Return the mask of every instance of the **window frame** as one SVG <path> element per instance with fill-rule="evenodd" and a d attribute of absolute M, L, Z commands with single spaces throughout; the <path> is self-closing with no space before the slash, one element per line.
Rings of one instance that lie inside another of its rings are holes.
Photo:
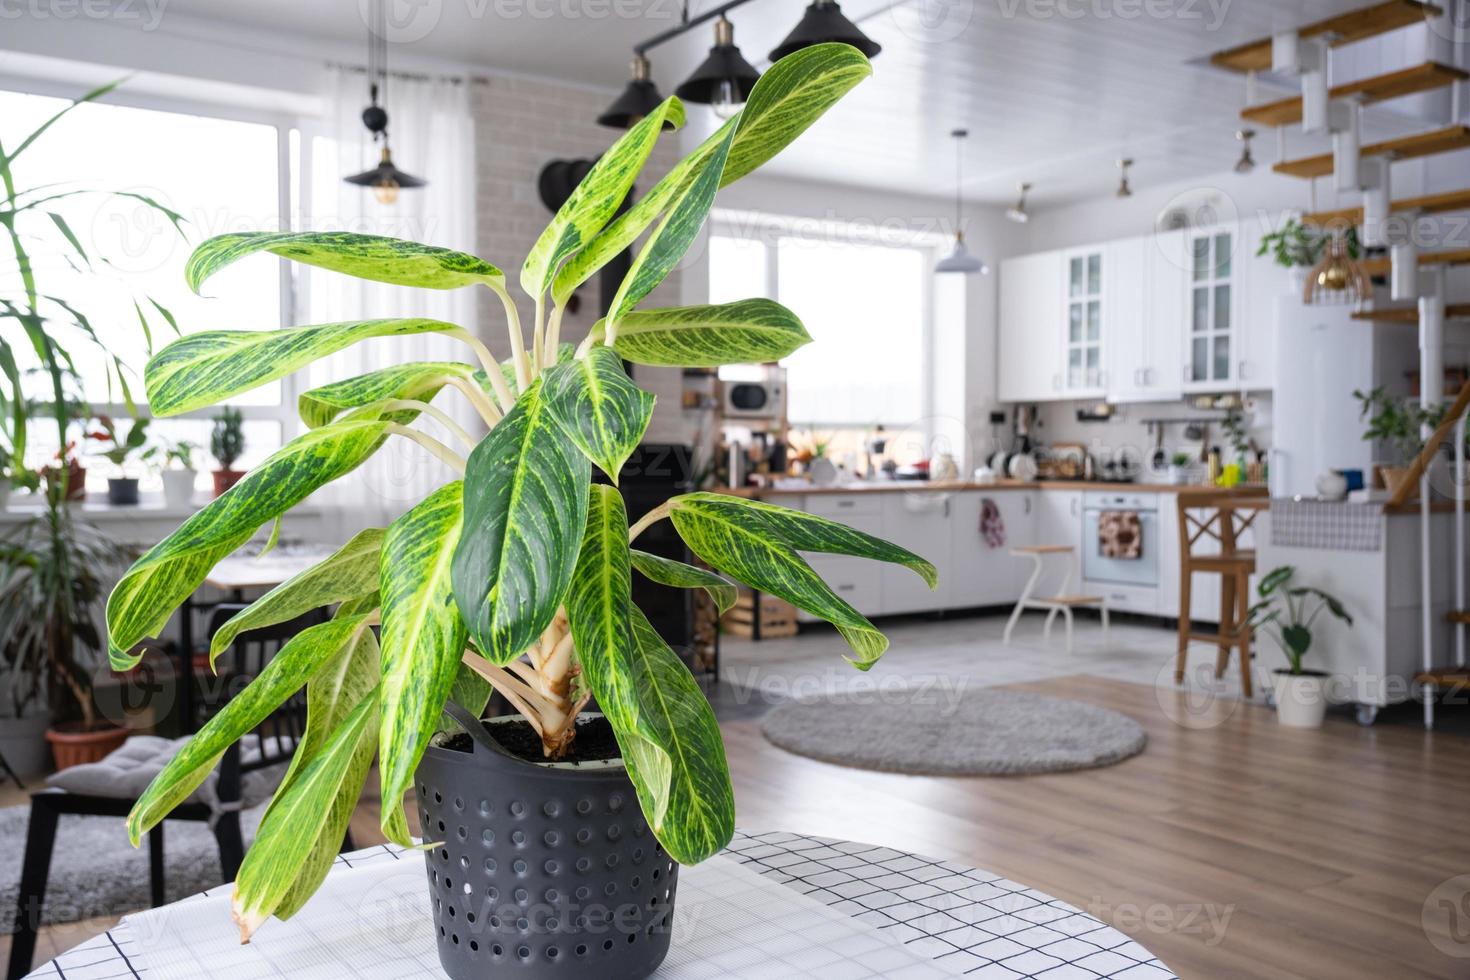
<path fill-rule="evenodd" d="M 916 230 L 878 229 L 835 220 L 805 218 L 754 211 L 716 208 L 711 211 L 706 236 L 755 240 L 765 246 L 765 287 L 761 297 L 779 301 L 780 271 L 780 238 L 800 237 L 851 244 L 864 244 L 920 251 L 924 278 L 920 316 L 920 412 L 916 419 L 885 419 L 868 422 L 787 421 L 796 427 L 825 430 L 868 430 L 879 424 L 893 432 L 918 423 L 926 440 L 933 436 L 936 390 L 934 380 L 936 369 L 936 301 L 934 293 L 934 267 L 942 256 L 942 249 L 953 240 L 940 235 Z M 708 267 L 706 263 L 705 294 L 709 294 Z"/>

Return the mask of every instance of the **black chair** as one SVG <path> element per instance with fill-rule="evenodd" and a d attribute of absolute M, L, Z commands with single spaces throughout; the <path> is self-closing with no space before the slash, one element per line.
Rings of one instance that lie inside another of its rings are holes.
<path fill-rule="evenodd" d="M 243 859 L 244 846 L 239 817 L 243 777 L 254 771 L 288 763 L 297 742 L 303 737 L 306 718 L 306 698 L 304 689 L 285 702 L 254 731 L 260 749 L 243 762 L 239 742 L 232 744 L 221 759 L 217 784 L 220 812 L 201 802 L 184 802 L 168 814 L 167 820 L 186 820 L 213 824 L 224 882 L 234 880 Z M 18 980 L 29 972 L 40 922 L 59 816 L 66 814 L 126 817 L 136 800 L 51 789 L 33 793 L 7 975 L 8 980 Z M 185 720 L 189 724 L 209 718 L 261 671 L 284 644 L 305 628 L 326 621 L 325 610 L 317 610 L 281 624 L 241 633 L 219 659 L 217 674 L 205 678 L 203 696 L 195 700 L 200 718 Z M 164 868 L 164 821 L 148 833 L 151 907 L 158 907 L 166 902 Z M 223 603 L 212 611 L 209 635 L 245 606 Z M 343 850 L 351 849 L 350 833 L 343 841 Z M 125 845 L 119 829 L 119 847 Z"/>

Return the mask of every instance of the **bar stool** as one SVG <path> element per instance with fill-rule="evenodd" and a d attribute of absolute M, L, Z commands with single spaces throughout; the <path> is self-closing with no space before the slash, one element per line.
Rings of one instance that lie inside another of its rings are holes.
<path fill-rule="evenodd" d="M 1105 598 L 1100 596 L 1067 595 L 1066 591 L 1071 581 L 1072 569 L 1069 561 L 1057 594 L 1049 598 L 1033 598 L 1032 594 L 1044 572 L 1046 557 L 1056 555 L 1069 555 L 1076 550 L 1069 545 L 1039 545 L 1011 549 L 1010 554 L 1016 557 L 1030 557 L 1035 566 L 1005 628 L 1003 643 L 1008 646 L 1011 640 L 1011 634 L 1023 611 L 1028 608 L 1047 611 L 1048 615 L 1044 626 L 1044 640 L 1049 642 L 1052 624 L 1059 612 L 1064 617 L 1066 637 L 1066 652 L 1071 654 L 1073 647 L 1073 608 L 1096 606 L 1100 611 L 1104 638 L 1109 629 L 1109 615 Z"/>
<path fill-rule="evenodd" d="M 1215 676 L 1223 678 L 1232 648 L 1238 648 L 1243 692 L 1246 698 L 1252 697 L 1251 654 L 1252 632 L 1247 622 L 1250 599 L 1250 578 L 1256 567 L 1256 551 L 1239 547 L 1239 541 L 1261 510 L 1256 506 L 1242 506 L 1239 494 L 1181 493 L 1177 498 L 1180 551 L 1180 603 L 1175 683 L 1183 683 L 1189 642 L 1211 643 L 1218 647 Z M 1192 585 L 1194 573 L 1220 574 L 1220 623 L 1217 631 L 1194 630 L 1191 618 Z M 1218 552 L 1202 553 L 1195 548 L 1209 542 L 1218 544 Z"/>

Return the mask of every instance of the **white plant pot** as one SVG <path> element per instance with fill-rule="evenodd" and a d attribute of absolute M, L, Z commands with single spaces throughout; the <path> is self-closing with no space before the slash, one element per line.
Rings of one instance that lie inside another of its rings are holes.
<path fill-rule="evenodd" d="M 20 718 L 0 717 L 0 751 L 19 776 L 24 777 L 34 776 L 46 771 L 50 760 L 50 751 L 44 736 L 50 722 L 49 711 L 42 710 Z"/>
<path fill-rule="evenodd" d="M 1167 470 L 1167 476 L 1169 484 L 1180 486 L 1187 485 L 1189 482 L 1190 472 L 1189 468 L 1170 464 Z"/>
<path fill-rule="evenodd" d="M 1279 670 L 1274 676 L 1274 689 L 1278 722 L 1285 726 L 1303 728 L 1319 728 L 1323 723 L 1327 704 L 1325 688 L 1326 674 L 1308 674 L 1294 675 Z"/>
<path fill-rule="evenodd" d="M 186 507 L 190 505 L 194 496 L 197 472 L 192 470 L 165 470 L 162 474 L 165 502 L 168 507 Z"/>

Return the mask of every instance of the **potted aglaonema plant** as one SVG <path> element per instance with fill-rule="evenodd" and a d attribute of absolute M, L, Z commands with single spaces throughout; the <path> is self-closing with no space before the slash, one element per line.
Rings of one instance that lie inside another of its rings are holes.
<path fill-rule="evenodd" d="M 1258 584 L 1259 601 L 1250 609 L 1248 620 L 1253 630 L 1268 632 L 1287 659 L 1287 668 L 1274 671 L 1274 691 L 1278 721 L 1285 726 L 1312 728 L 1320 727 L 1324 719 L 1327 701 L 1324 683 L 1328 675 L 1320 671 L 1305 669 L 1304 660 L 1313 643 L 1313 628 L 1324 611 L 1351 627 L 1352 618 L 1338 599 L 1319 589 L 1292 584 L 1296 569 L 1291 566 L 1280 566 L 1265 575 Z"/>
<path fill-rule="evenodd" d="M 139 503 L 139 479 L 135 472 L 130 473 L 129 465 L 143 454 L 147 438 L 149 419 L 145 417 L 134 417 L 125 436 L 119 433 L 117 423 L 110 415 L 98 415 L 95 419 L 96 428 L 88 433 L 88 438 L 102 445 L 99 454 L 113 465 L 114 474 L 108 476 L 108 502 L 115 505 L 135 505 Z"/>
<path fill-rule="evenodd" d="M 382 797 L 382 831 L 396 844 L 413 844 L 401 801 L 407 793 L 422 832 L 439 956 L 448 976 L 647 976 L 666 954 L 679 868 L 716 854 L 733 835 L 734 801 L 718 725 L 695 679 L 631 600 L 631 575 L 709 592 L 723 608 L 734 602 L 734 584 L 717 574 L 637 550 L 640 533 L 666 519 L 706 565 L 836 624 L 860 669 L 880 657 L 888 641 L 812 571 L 801 552 L 831 552 L 901 563 L 934 584 L 934 566 L 904 549 L 822 518 L 743 498 L 709 493 L 679 494 L 630 521 L 616 486 L 592 481 L 594 465 L 614 481 L 649 424 L 654 400 L 625 373 L 624 364 L 704 368 L 779 360 L 810 340 L 796 316 L 770 299 L 672 309 L 640 306 L 693 242 L 720 188 L 758 168 L 871 71 L 854 47 L 825 43 L 781 59 L 764 74 L 744 107 L 619 216 L 617 212 L 662 130 L 684 122 L 680 100 L 665 100 L 604 153 L 534 245 L 518 274 L 536 317 L 524 331 L 503 272 L 473 255 L 392 239 L 345 233 L 237 233 L 206 240 L 191 256 L 185 273 L 195 289 L 221 267 L 260 252 L 383 283 L 437 289 L 484 285 L 504 303 L 510 359 L 502 363 L 467 329 L 431 318 L 380 319 L 278 330 L 192 334 L 157 354 L 145 371 L 148 401 L 157 416 L 196 411 L 287 375 L 360 339 L 430 333 L 464 341 L 479 363 L 399 363 L 303 393 L 298 404 L 307 429 L 146 553 L 120 581 L 107 604 L 113 666 L 128 669 L 134 642 L 159 632 L 213 564 L 326 483 L 346 475 L 391 439 L 413 439 L 454 477 L 385 528 L 362 531 L 331 557 L 261 597 L 213 637 L 216 653 L 239 631 L 338 602 L 332 620 L 302 632 L 172 759 L 138 801 L 127 822 L 134 844 L 210 773 L 221 752 L 305 684 L 310 704 L 305 736 L 234 882 L 233 913 L 243 938 L 268 942 L 267 918 L 293 915 L 325 877 L 376 753 Z M 562 316 L 573 290 L 640 238 L 641 243 L 606 316 L 579 345 L 561 344 Z M 478 439 L 431 401 L 448 388 L 477 412 L 489 433 Z M 493 689 L 520 715 L 488 726 L 478 721 Z"/>
<path fill-rule="evenodd" d="M 214 419 L 210 437 L 210 452 L 218 464 L 212 475 L 214 496 L 218 497 L 235 485 L 244 474 L 235 468 L 235 464 L 243 455 L 245 447 L 242 415 L 238 409 L 224 407 Z"/>

